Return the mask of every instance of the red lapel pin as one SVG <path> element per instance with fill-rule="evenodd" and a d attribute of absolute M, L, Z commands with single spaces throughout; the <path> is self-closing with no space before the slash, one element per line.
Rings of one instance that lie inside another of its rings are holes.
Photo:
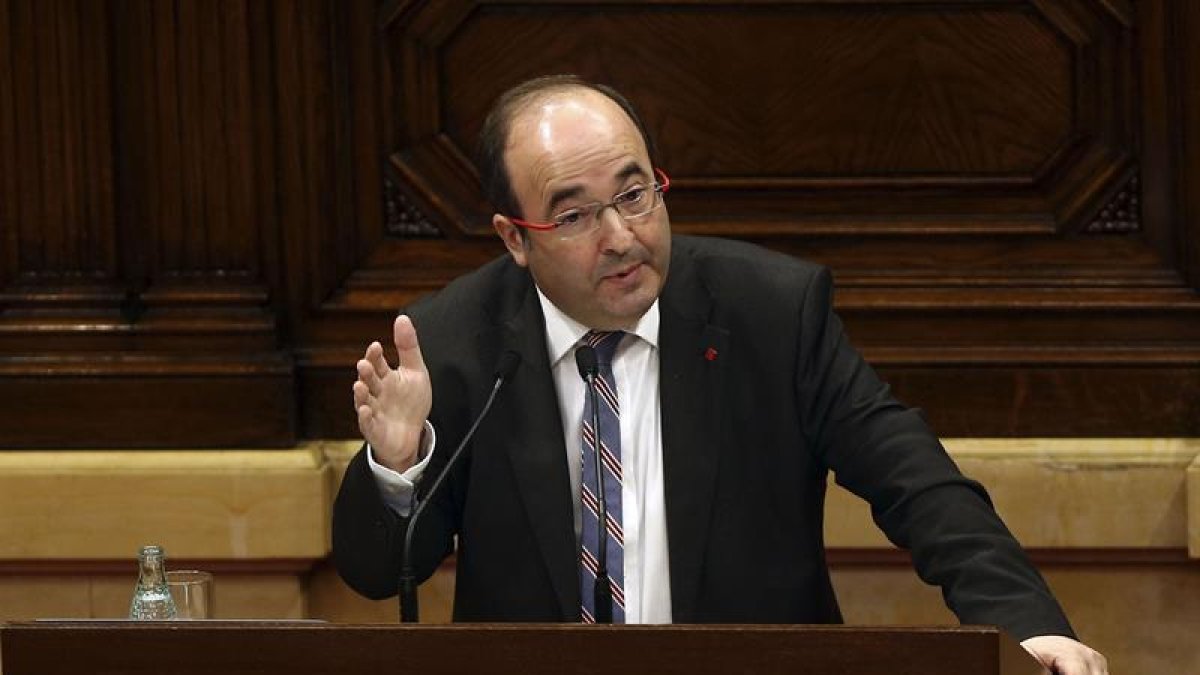
<path fill-rule="evenodd" d="M 716 360 L 718 355 L 718 351 L 712 347 L 708 347 L 704 353 L 704 358 L 708 361 L 712 362 Z"/>

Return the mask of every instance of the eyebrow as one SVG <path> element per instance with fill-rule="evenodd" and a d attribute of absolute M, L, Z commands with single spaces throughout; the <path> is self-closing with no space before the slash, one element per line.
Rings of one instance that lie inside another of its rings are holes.
<path fill-rule="evenodd" d="M 555 214 L 558 205 L 563 201 L 576 197 L 582 194 L 583 190 L 582 186 L 576 185 L 560 189 L 552 193 L 548 209 L 549 214 Z"/>
<path fill-rule="evenodd" d="M 631 161 L 620 171 L 618 172 L 617 177 L 622 181 L 623 181 L 635 175 L 646 178 L 647 176 L 640 166 L 636 162 Z"/>
<path fill-rule="evenodd" d="M 563 188 L 551 193 L 548 209 L 549 213 L 554 214 L 558 206 L 561 202 L 581 195 L 584 192 L 582 186 L 576 185 Z M 622 182 L 634 176 L 639 176 L 646 179 L 646 173 L 636 161 L 632 160 L 616 173 L 618 180 Z"/>

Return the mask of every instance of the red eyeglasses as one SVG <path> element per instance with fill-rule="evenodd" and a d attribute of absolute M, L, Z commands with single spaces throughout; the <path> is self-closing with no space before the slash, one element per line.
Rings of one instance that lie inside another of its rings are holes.
<path fill-rule="evenodd" d="M 656 167 L 654 171 L 659 180 L 648 186 L 642 185 L 635 185 L 615 195 L 612 200 L 606 203 L 598 201 L 572 207 L 554 216 L 550 222 L 536 223 L 514 218 L 509 218 L 514 224 L 530 229 L 544 231 L 552 231 L 562 239 L 572 239 L 599 229 L 600 215 L 605 208 L 612 207 L 625 221 L 636 221 L 663 207 L 663 195 L 670 188 L 670 180 L 666 173 Z"/>

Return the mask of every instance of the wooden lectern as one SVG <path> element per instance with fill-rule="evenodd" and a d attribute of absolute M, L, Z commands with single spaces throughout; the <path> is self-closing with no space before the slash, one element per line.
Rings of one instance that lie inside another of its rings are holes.
<path fill-rule="evenodd" d="M 485 673 L 489 675 L 640 674 L 670 675 L 799 674 L 843 675 L 1037 675 L 1045 671 L 1010 638 L 990 627 L 917 628 L 745 625 L 590 626 L 553 624 L 353 625 L 293 622 L 186 621 L 166 622 L 66 621 L 0 624 L 0 671 L 1 675 L 113 674 L 326 675 L 338 673 L 412 673 L 422 675 Z"/>

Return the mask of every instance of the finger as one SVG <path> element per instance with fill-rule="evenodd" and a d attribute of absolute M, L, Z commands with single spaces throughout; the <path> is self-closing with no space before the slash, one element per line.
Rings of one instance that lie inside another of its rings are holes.
<path fill-rule="evenodd" d="M 399 358 L 399 363 L 401 367 L 409 368 L 424 371 L 426 368 L 420 348 L 415 328 L 407 315 L 399 315 L 394 323 L 393 339 Z"/>
<path fill-rule="evenodd" d="M 1052 671 L 1058 675 L 1089 675 L 1093 672 L 1084 660 L 1076 655 L 1058 658 L 1054 661 Z"/>
<path fill-rule="evenodd" d="M 369 439 L 373 425 L 373 416 L 371 408 L 365 405 L 357 407 L 357 415 L 360 432 L 363 437 Z"/>
<path fill-rule="evenodd" d="M 356 409 L 363 406 L 367 406 L 373 409 L 373 398 L 366 384 L 360 381 L 356 381 L 352 387 L 354 404 Z"/>
<path fill-rule="evenodd" d="M 378 395 L 382 387 L 382 383 L 375 370 L 369 362 L 365 360 L 359 360 L 356 365 L 358 377 L 358 381 L 367 387 L 369 392 L 373 395 Z"/>
<path fill-rule="evenodd" d="M 364 358 L 373 368 L 378 378 L 385 378 L 390 370 L 390 366 L 387 361 L 380 343 L 376 341 L 371 343 L 368 348 Z"/>

